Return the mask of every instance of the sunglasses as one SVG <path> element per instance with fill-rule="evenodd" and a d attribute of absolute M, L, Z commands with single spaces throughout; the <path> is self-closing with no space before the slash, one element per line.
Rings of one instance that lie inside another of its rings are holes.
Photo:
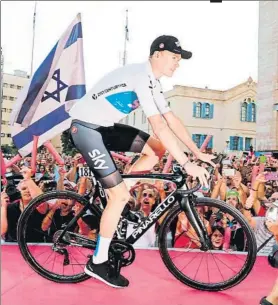
<path fill-rule="evenodd" d="M 153 194 L 147 193 L 143 193 L 143 197 L 146 198 L 147 197 L 152 198 L 155 196 Z"/>

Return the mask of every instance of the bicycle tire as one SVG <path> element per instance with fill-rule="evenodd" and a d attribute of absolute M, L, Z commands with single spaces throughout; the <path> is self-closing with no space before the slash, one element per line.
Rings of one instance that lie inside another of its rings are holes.
<path fill-rule="evenodd" d="M 253 232 L 248 223 L 240 212 L 233 207 L 229 205 L 222 201 L 214 199 L 208 198 L 196 198 L 196 207 L 201 206 L 211 206 L 216 207 L 227 213 L 231 215 L 239 222 L 243 229 L 247 239 L 247 243 L 250 250 L 248 254 L 248 257 L 243 267 L 237 275 L 228 280 L 221 283 L 217 283 L 205 284 L 191 279 L 186 276 L 178 270 L 168 254 L 166 240 L 167 231 L 171 223 L 180 212 L 183 212 L 180 205 L 175 206 L 167 215 L 164 220 L 162 224 L 159 236 L 159 245 L 158 245 L 160 254 L 163 261 L 168 270 L 180 281 L 188 286 L 199 290 L 208 291 L 219 291 L 229 289 L 243 281 L 251 271 L 255 263 L 257 255 L 257 249 L 256 240 Z"/>
<path fill-rule="evenodd" d="M 25 239 L 25 231 L 27 227 L 27 223 L 30 215 L 35 208 L 40 204 L 44 202 L 48 201 L 52 199 L 63 198 L 67 198 L 75 200 L 84 205 L 88 203 L 88 201 L 77 193 L 69 191 L 52 191 L 43 194 L 31 200 L 31 201 L 27 207 L 21 215 L 18 223 L 17 232 L 19 248 L 22 255 L 25 260 L 34 271 L 43 277 L 51 281 L 59 283 L 78 283 L 86 280 L 91 277 L 84 273 L 77 274 L 79 275 L 66 276 L 54 273 L 42 267 L 33 257 L 28 248 L 27 243 Z"/>

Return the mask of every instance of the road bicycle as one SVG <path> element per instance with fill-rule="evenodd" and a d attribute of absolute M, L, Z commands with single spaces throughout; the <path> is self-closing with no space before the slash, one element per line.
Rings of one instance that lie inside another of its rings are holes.
<path fill-rule="evenodd" d="M 196 192 L 202 188 L 199 184 L 189 190 L 186 181 L 187 175 L 180 166 L 175 165 L 171 174 L 122 175 L 124 179 L 135 179 L 135 181 L 160 181 L 174 186 L 165 199 L 155 205 L 152 212 L 146 217 L 125 207 L 109 250 L 109 259 L 113 265 L 116 273 L 120 272 L 121 268 L 131 265 L 135 259 L 136 253 L 133 246 L 149 230 L 154 230 L 159 219 L 164 216 L 163 220 L 159 227 L 157 242 L 160 255 L 167 269 L 180 281 L 186 285 L 199 290 L 216 291 L 228 289 L 238 284 L 245 279 L 252 269 L 256 259 L 257 249 L 256 242 L 253 232 L 248 223 L 241 213 L 231 205 L 219 200 L 203 197 L 198 197 Z M 91 278 L 84 273 L 84 267 L 96 247 L 96 238 L 83 235 L 73 229 L 85 216 L 93 219 L 92 231 L 97 235 L 101 216 L 107 202 L 105 193 L 100 182 L 91 174 L 89 167 L 82 170 L 81 176 L 91 176 L 95 185 L 94 189 L 90 194 L 83 196 L 71 191 L 51 191 L 34 198 L 23 212 L 19 220 L 17 232 L 20 251 L 27 263 L 40 275 L 49 280 L 60 283 L 77 283 Z M 82 209 L 64 226 L 58 226 L 54 235 L 41 231 L 44 240 L 40 242 L 30 242 L 28 235 L 28 226 L 33 225 L 37 207 L 46 202 L 53 204 L 58 200 L 81 205 Z M 225 237 L 221 225 L 232 229 L 240 238 L 235 238 L 229 249 L 223 250 L 220 240 Z M 217 164 L 222 162 L 225 156 L 219 155 L 213 161 Z M 130 224 L 134 230 L 127 236 L 127 228 Z M 211 176 L 214 170 L 211 165 L 208 169 Z M 237 229 L 233 230 L 235 224 Z"/>

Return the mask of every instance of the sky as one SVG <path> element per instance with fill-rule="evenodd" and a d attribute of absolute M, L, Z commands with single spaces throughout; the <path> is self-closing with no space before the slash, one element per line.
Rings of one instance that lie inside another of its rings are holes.
<path fill-rule="evenodd" d="M 36 70 L 77 14 L 81 13 L 83 32 L 84 59 L 87 90 L 91 88 L 97 81 L 112 70 L 122 65 L 124 45 L 126 9 L 130 10 L 128 14 L 129 41 L 127 45 L 127 63 L 133 63 L 142 62 L 148 59 L 150 45 L 157 36 L 165 34 L 176 36 L 180 41 L 183 48 L 193 52 L 191 60 L 183 60 L 172 78 L 162 78 L 162 84 L 165 91 L 169 90 L 175 85 L 180 85 L 223 90 L 231 88 L 247 80 L 250 75 L 257 82 L 258 64 L 258 35 L 259 1 L 223 1 L 223 3 L 211 3 L 207 1 L 104 1 L 37 1 L 37 7 L 34 56 L 34 70 Z M 11 73 L 16 69 L 24 70 L 30 73 L 33 30 L 33 17 L 35 1 L 1 1 L 1 44 L 4 54 L 4 72 Z"/>

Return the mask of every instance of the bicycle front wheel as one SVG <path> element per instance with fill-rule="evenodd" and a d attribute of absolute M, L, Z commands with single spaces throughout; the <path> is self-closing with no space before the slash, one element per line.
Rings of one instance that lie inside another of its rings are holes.
<path fill-rule="evenodd" d="M 87 204 L 87 200 L 78 194 L 70 191 L 55 191 L 45 193 L 33 199 L 23 212 L 19 220 L 17 231 L 19 247 L 23 257 L 33 270 L 45 278 L 52 281 L 60 283 L 77 283 L 91 278 L 84 273 L 84 268 L 89 258 L 93 253 L 93 249 L 96 243 L 93 239 L 87 241 L 83 237 L 87 237 L 76 233 L 78 228 L 77 221 L 72 226 L 65 234 L 65 238 L 69 241 L 68 243 L 56 242 L 64 227 L 75 217 L 71 214 L 70 218 L 63 217 L 58 209 L 58 216 L 55 223 L 55 217 L 53 216 L 51 227 L 45 227 L 47 215 L 40 215 L 37 209 L 46 202 L 51 206 L 55 204 L 64 205 L 63 209 L 68 208 L 69 210 L 75 206 L 79 205 L 83 206 Z M 99 222 L 98 217 L 94 217 L 95 221 L 95 227 L 98 227 L 95 231 L 97 232 L 99 227 Z M 58 221 L 62 217 L 62 221 Z"/>
<path fill-rule="evenodd" d="M 232 206 L 222 201 L 209 198 L 196 198 L 195 204 L 195 208 L 208 233 L 211 243 L 209 251 L 201 251 L 198 236 L 188 221 L 186 216 L 179 205 L 174 207 L 168 214 L 162 224 L 159 237 L 159 246 L 160 254 L 164 263 L 168 269 L 178 280 L 187 285 L 198 290 L 217 291 L 228 289 L 238 284 L 245 279 L 252 269 L 256 259 L 257 249 L 255 237 L 252 230 L 242 214 Z"/>

